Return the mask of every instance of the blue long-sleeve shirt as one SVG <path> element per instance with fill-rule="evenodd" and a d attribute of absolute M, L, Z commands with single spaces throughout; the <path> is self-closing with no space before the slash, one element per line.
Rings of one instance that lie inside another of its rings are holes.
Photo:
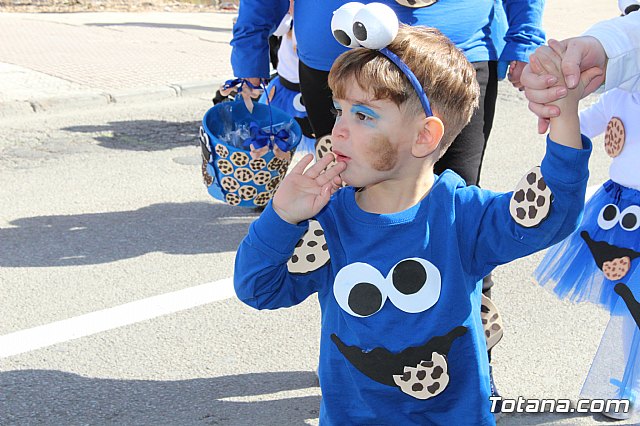
<path fill-rule="evenodd" d="M 436 27 L 452 40 L 466 55 L 471 62 L 494 60 L 517 60 L 528 62 L 528 55 L 546 40 L 541 26 L 544 0 L 505 0 L 504 6 L 502 0 L 475 0 L 470 2 L 451 0 L 441 0 L 428 7 L 418 8 L 405 7 L 391 0 L 380 0 L 395 10 L 401 22 L 411 25 L 422 25 Z M 268 37 L 274 30 L 288 9 L 289 0 L 241 0 L 238 20 L 233 30 L 231 63 L 236 77 L 269 77 Z M 332 35 L 330 25 L 332 13 L 347 1 L 341 0 L 296 0 L 294 14 L 295 29 L 300 60 L 309 67 L 320 70 L 328 71 L 336 58 L 347 49 L 337 42 Z"/>
<path fill-rule="evenodd" d="M 561 240 L 572 232 L 580 221 L 588 176 L 587 168 L 592 142 L 583 137 L 583 149 L 573 149 L 548 141 L 546 155 L 541 165 L 541 173 L 554 196 L 549 216 L 536 227 L 526 228 L 516 223 L 508 211 L 512 193 L 497 193 L 466 185 L 454 172 L 446 171 L 437 178 L 429 194 L 415 206 L 395 214 L 374 214 L 363 211 L 356 205 L 354 188 L 341 188 L 315 218 L 323 229 L 330 260 L 313 271 L 303 274 L 289 272 L 288 263 L 300 238 L 308 228 L 308 221 L 293 226 L 282 220 L 269 205 L 253 224 L 237 252 L 234 279 L 236 293 L 243 302 L 258 309 L 273 309 L 297 304 L 316 292 L 322 311 L 319 375 L 322 394 L 320 424 L 383 424 L 424 425 L 428 424 L 493 425 L 485 340 L 480 314 L 481 279 L 496 266 L 543 249 Z M 418 377 L 420 384 L 408 381 Z"/>

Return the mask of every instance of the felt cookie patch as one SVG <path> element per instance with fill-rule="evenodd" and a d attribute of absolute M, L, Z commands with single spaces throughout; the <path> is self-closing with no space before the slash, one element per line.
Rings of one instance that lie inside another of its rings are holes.
<path fill-rule="evenodd" d="M 254 175 L 254 182 L 258 185 L 264 185 L 268 182 L 269 182 L 271 178 L 271 174 L 269 172 L 265 171 L 260 171 Z"/>
<path fill-rule="evenodd" d="M 234 172 L 232 171 L 234 170 L 233 166 L 228 160 L 224 159 L 218 159 L 216 163 L 220 172 L 225 175 L 229 175 Z"/>
<path fill-rule="evenodd" d="M 256 158 L 258 159 L 254 159 L 249 162 L 249 167 L 254 171 L 258 171 L 266 167 L 267 165 L 266 161 L 262 158 Z"/>
<path fill-rule="evenodd" d="M 623 256 L 623 257 L 612 259 L 612 260 L 603 262 L 602 270 L 606 278 L 613 281 L 618 280 L 624 277 L 628 272 L 631 268 L 631 260 L 629 256 Z"/>
<path fill-rule="evenodd" d="M 249 156 L 243 152 L 237 151 L 232 154 L 231 155 L 230 160 L 235 166 L 240 167 L 244 166 L 248 164 L 250 160 Z"/>
<path fill-rule="evenodd" d="M 606 129 L 605 138 L 605 149 L 607 154 L 612 158 L 616 157 L 623 151 L 625 140 L 625 130 L 623 122 L 618 117 L 613 117 L 609 122 Z"/>
<path fill-rule="evenodd" d="M 254 177 L 254 173 L 250 170 L 247 168 L 238 168 L 233 172 L 234 176 L 239 182 L 246 183 L 251 181 Z"/>
<path fill-rule="evenodd" d="M 261 193 L 260 193 L 255 197 L 253 201 L 255 205 L 261 207 L 261 206 L 265 206 L 271 198 L 272 194 L 269 192 L 263 192 Z"/>
<path fill-rule="evenodd" d="M 303 274 L 314 271 L 328 263 L 330 259 L 329 253 L 325 237 L 324 232 L 318 221 L 314 220 L 309 220 L 309 228 L 296 245 L 294 252 L 287 264 L 288 271 L 293 274 Z"/>
<path fill-rule="evenodd" d="M 317 141 L 316 146 L 316 160 L 318 161 L 327 155 L 332 155 L 332 144 L 330 134 L 322 137 Z M 326 167 L 328 168 L 338 163 L 335 160 Z"/>
<path fill-rule="evenodd" d="M 546 184 L 538 166 L 532 169 L 521 179 L 512 195 L 509 207 L 511 215 L 515 222 L 524 227 L 534 227 L 538 225 L 547 218 L 550 212 L 553 196 Z"/>
<path fill-rule="evenodd" d="M 241 200 L 239 195 L 238 195 L 234 193 L 228 193 L 227 195 L 226 193 L 225 199 L 228 204 L 232 206 L 235 206 L 239 204 Z"/>
<path fill-rule="evenodd" d="M 225 190 L 229 192 L 233 192 L 239 189 L 240 185 L 238 181 L 232 177 L 223 177 L 220 181 L 221 187 Z"/>
<path fill-rule="evenodd" d="M 223 158 L 227 158 L 229 155 L 229 151 L 227 147 L 222 144 L 216 144 L 215 149 L 216 154 L 220 157 Z"/>
<path fill-rule="evenodd" d="M 503 324 L 502 319 L 494 303 L 489 298 L 482 294 L 481 303 L 481 318 L 484 330 L 487 348 L 488 350 L 495 346 L 500 341 L 503 336 Z"/>
<path fill-rule="evenodd" d="M 432 352 L 430 361 L 422 361 L 415 367 L 404 367 L 404 373 L 401 375 L 394 375 L 393 378 L 396 385 L 406 394 L 414 397 L 418 399 L 425 400 L 436 396 L 445 390 L 449 382 L 448 365 L 445 356 L 436 352 Z"/>
<path fill-rule="evenodd" d="M 254 198 L 257 194 L 257 190 L 255 187 L 246 185 L 248 186 L 243 186 L 239 188 L 238 193 L 243 200 L 250 200 Z"/>

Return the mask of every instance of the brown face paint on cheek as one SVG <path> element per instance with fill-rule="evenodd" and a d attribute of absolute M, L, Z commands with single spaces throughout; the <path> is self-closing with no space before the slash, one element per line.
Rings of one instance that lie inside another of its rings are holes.
<path fill-rule="evenodd" d="M 389 171 L 395 166 L 398 158 L 398 151 L 397 147 L 391 144 L 386 136 L 382 135 L 376 135 L 372 140 L 369 149 L 369 162 L 372 168 L 378 171 Z"/>

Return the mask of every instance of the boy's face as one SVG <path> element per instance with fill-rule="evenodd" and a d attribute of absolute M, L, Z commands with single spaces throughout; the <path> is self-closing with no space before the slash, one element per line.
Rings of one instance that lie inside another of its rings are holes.
<path fill-rule="evenodd" d="M 345 99 L 334 98 L 334 106 L 337 112 L 336 120 L 332 133 L 332 147 L 338 162 L 345 162 L 347 166 L 340 176 L 349 186 L 364 187 L 402 176 L 403 167 L 412 156 L 411 147 L 417 135 L 416 126 L 419 121 L 418 117 L 408 118 L 398 106 L 389 100 L 375 100 L 352 79 L 347 86 Z"/>

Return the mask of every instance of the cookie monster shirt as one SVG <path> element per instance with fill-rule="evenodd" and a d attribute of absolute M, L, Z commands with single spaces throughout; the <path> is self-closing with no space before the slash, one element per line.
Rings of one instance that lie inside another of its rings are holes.
<path fill-rule="evenodd" d="M 541 27 L 541 22 L 544 0 L 503 0 L 481 0 L 467 1 L 445 0 L 378 0 L 393 9 L 401 22 L 412 26 L 421 25 L 438 28 L 460 48 L 471 62 L 494 60 L 508 61 L 515 60 L 527 62 L 530 54 L 545 41 L 545 34 Z M 274 31 L 289 8 L 289 0 L 241 0 L 238 19 L 233 29 L 231 64 L 235 75 L 239 77 L 258 77 L 267 78 L 269 74 L 268 36 Z M 297 53 L 304 64 L 313 69 L 328 71 L 337 57 L 347 49 L 334 39 L 330 25 L 333 12 L 348 1 L 342 0 L 296 0 L 294 11 L 295 32 L 298 43 Z M 365 0 L 361 3 L 372 3 Z"/>
<path fill-rule="evenodd" d="M 580 221 L 588 175 L 587 165 L 592 143 L 583 136 L 583 149 L 572 149 L 547 140 L 547 152 L 539 170 L 553 196 L 548 216 L 538 226 L 526 227 L 517 224 L 510 213 L 511 193 L 497 193 L 466 185 L 454 172 L 446 171 L 437 178 L 429 194 L 408 210 L 392 214 L 373 214 L 361 210 L 356 203 L 354 188 L 340 189 L 314 219 L 295 225 L 282 221 L 270 204 L 253 224 L 237 252 L 234 277 L 235 292 L 243 302 L 258 309 L 273 309 L 297 304 L 316 292 L 322 311 L 319 375 L 322 394 L 320 425 L 493 425 L 485 339 L 480 315 L 481 279 L 496 266 L 527 255 L 556 243 L 571 233 Z M 301 249 L 318 248 L 328 256 L 308 256 L 310 271 L 302 271 L 296 266 Z M 311 235 L 305 247 L 296 247 L 308 228 Z M 541 181 L 533 182 L 534 188 L 543 188 Z"/>

